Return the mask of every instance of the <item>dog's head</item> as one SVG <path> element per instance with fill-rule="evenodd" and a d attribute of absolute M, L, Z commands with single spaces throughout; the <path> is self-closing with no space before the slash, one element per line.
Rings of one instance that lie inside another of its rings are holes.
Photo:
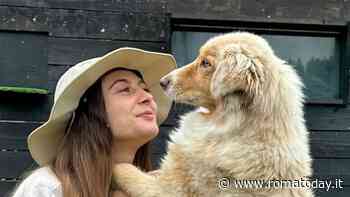
<path fill-rule="evenodd" d="M 226 97 L 234 97 L 238 99 L 241 105 L 250 105 L 256 97 L 262 94 L 264 90 L 265 81 L 269 74 L 269 61 L 275 57 L 272 50 L 264 39 L 254 34 L 237 32 L 221 35 L 208 40 L 200 49 L 198 57 L 191 63 L 170 73 L 161 79 L 161 85 L 169 96 L 173 97 L 175 101 L 204 107 L 212 110 L 216 108 L 220 100 Z"/>

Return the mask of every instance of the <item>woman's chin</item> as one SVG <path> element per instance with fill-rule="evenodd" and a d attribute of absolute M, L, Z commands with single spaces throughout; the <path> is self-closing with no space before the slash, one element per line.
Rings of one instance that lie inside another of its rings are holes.
<path fill-rule="evenodd" d="M 138 125 L 139 130 L 142 135 L 146 137 L 149 136 L 153 138 L 158 135 L 159 131 L 159 127 L 158 127 L 157 123 L 153 122 L 139 122 Z"/>

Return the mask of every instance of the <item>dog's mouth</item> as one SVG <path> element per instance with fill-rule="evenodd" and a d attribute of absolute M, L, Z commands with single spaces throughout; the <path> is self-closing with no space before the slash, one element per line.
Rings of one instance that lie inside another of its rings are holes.
<path fill-rule="evenodd" d="M 208 114 L 216 108 L 216 104 L 217 102 L 212 98 L 208 96 L 204 96 L 199 93 L 200 92 L 197 93 L 198 95 L 192 93 L 191 96 L 190 96 L 185 93 L 175 92 L 172 97 L 175 102 L 178 103 L 184 104 L 188 106 L 191 106 L 192 109 L 197 108 L 201 109 L 200 112 L 202 112 L 204 114 Z"/>
<path fill-rule="evenodd" d="M 237 89 L 220 96 L 219 98 L 215 98 L 211 95 L 210 94 L 198 91 L 194 91 L 193 89 L 185 91 L 182 87 L 177 84 L 171 84 L 164 90 L 166 95 L 171 98 L 174 102 L 178 103 L 185 104 L 188 106 L 191 106 L 195 108 L 201 108 L 200 112 L 204 114 L 208 114 L 211 112 L 216 110 L 218 105 L 220 104 L 225 97 L 238 97 L 242 98 L 247 93 L 242 89 Z"/>
<path fill-rule="evenodd" d="M 166 95 L 171 98 L 174 102 L 179 103 L 186 104 L 195 107 L 203 107 L 207 109 L 211 109 L 215 108 L 215 103 L 217 103 L 215 99 L 211 94 L 209 90 L 209 88 L 204 88 L 203 84 L 201 84 L 202 86 L 195 84 L 191 84 L 191 82 L 188 82 L 188 84 L 184 84 L 169 77 L 161 80 L 161 85 Z"/>
<path fill-rule="evenodd" d="M 184 92 L 177 90 L 176 89 L 172 87 L 172 88 L 167 89 L 165 92 L 168 97 L 172 98 L 175 102 L 180 103 L 188 104 L 190 105 L 197 106 L 196 103 L 198 102 L 199 98 L 195 96 L 189 96 L 184 93 Z"/>
<path fill-rule="evenodd" d="M 199 107 L 198 110 L 198 112 L 205 114 L 209 114 L 212 112 L 207 108 L 203 107 Z"/>

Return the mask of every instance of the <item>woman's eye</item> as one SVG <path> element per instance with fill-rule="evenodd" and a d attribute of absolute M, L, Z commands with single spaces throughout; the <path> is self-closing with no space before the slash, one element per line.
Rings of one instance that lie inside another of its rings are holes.
<path fill-rule="evenodd" d="M 124 88 L 118 91 L 119 92 L 130 92 L 130 88 L 128 87 L 126 88 Z"/>
<path fill-rule="evenodd" d="M 201 63 L 201 66 L 205 68 L 207 68 L 211 66 L 211 65 L 207 59 L 203 59 Z"/>
<path fill-rule="evenodd" d="M 146 88 L 144 88 L 144 91 L 148 92 L 149 93 L 150 93 L 150 89 Z"/>

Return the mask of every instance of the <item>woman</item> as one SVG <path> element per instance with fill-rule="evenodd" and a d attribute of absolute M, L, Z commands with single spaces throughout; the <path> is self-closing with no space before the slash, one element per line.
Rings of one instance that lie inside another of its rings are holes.
<path fill-rule="evenodd" d="M 30 152 L 33 158 L 41 167 L 24 180 L 15 192 L 13 197 L 33 197 L 93 197 L 126 196 L 112 185 L 112 165 L 119 163 L 132 163 L 146 171 L 151 171 L 148 148 L 149 141 L 157 135 L 159 130 L 158 125 L 165 120 L 172 102 L 163 94 L 159 82 L 161 77 L 176 67 L 175 59 L 170 55 L 145 51 L 133 48 L 120 48 L 102 57 L 92 59 L 79 63 L 68 70 L 60 79 L 56 88 L 54 101 L 49 120 L 40 127 L 33 131 L 28 138 L 28 144 Z"/>

